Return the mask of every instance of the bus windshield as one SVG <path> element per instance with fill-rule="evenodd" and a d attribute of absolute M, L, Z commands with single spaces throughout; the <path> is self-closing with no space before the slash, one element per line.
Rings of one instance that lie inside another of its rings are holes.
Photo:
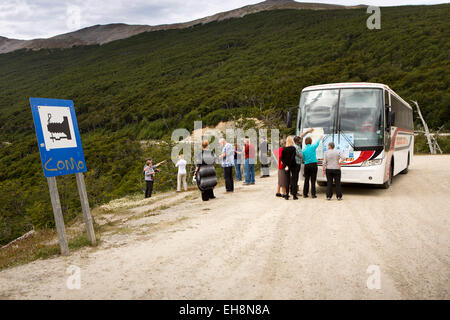
<path fill-rule="evenodd" d="M 383 145 L 383 93 L 381 89 L 329 89 L 323 90 L 304 92 L 302 95 L 300 104 L 302 119 L 301 128 L 324 128 L 324 134 L 341 133 L 354 135 L 354 147 L 358 148 L 379 146 Z"/>
<path fill-rule="evenodd" d="M 355 143 L 355 147 L 360 147 L 379 146 L 383 144 L 382 115 L 382 90 L 378 89 L 343 89 L 341 92 L 339 106 L 339 119 L 338 123 L 339 129 L 345 133 L 349 132 L 354 134 Z"/>
<path fill-rule="evenodd" d="M 335 130 L 335 125 L 336 113 L 339 97 L 339 90 L 321 90 L 317 91 L 304 92 L 301 97 L 300 105 L 302 116 L 302 128 L 323 128 L 325 134 L 332 134 Z"/>

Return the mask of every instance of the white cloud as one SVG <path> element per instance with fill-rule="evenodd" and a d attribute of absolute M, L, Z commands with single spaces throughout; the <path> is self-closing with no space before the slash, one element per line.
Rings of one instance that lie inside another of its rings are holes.
<path fill-rule="evenodd" d="M 157 25 L 189 21 L 247 5 L 261 2 L 262 0 L 135 0 L 57 0 L 0 0 L 0 36 L 19 39 L 45 38 L 73 31 L 82 28 L 98 24 L 121 23 Z M 371 5 L 384 6 L 415 4 L 432 4 L 443 3 L 447 1 L 431 0 L 334 0 L 317 1 L 311 0 L 303 0 L 306 2 L 335 3 L 349 5 L 356 5 L 362 3 Z"/>

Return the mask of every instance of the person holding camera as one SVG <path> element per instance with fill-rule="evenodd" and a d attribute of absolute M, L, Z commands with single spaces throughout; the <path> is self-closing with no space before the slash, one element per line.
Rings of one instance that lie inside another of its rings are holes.
<path fill-rule="evenodd" d="M 160 170 L 156 168 L 167 161 L 165 160 L 153 166 L 152 162 L 152 158 L 148 158 L 145 165 L 143 170 L 144 176 L 146 183 L 145 198 L 150 198 L 152 194 L 153 189 L 154 177 L 155 173 L 160 171 Z"/>

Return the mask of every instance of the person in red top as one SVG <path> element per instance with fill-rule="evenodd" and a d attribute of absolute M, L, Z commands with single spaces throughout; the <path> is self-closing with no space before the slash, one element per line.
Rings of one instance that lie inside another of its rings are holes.
<path fill-rule="evenodd" d="M 245 139 L 245 159 L 244 164 L 245 176 L 245 180 L 244 185 L 256 184 L 255 183 L 255 148 L 251 143 L 250 145 L 249 139 Z"/>
<path fill-rule="evenodd" d="M 287 177 L 284 171 L 283 164 L 281 160 L 281 156 L 283 148 L 285 145 L 285 140 L 283 139 L 281 140 L 280 141 L 280 148 L 275 151 L 275 156 L 277 157 L 278 163 L 278 181 L 276 195 L 278 197 L 282 197 L 282 195 L 286 194 Z"/>

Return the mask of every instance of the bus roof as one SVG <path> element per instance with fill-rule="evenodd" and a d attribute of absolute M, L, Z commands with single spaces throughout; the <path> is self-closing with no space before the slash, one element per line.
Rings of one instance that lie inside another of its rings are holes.
<path fill-rule="evenodd" d="M 397 94 L 388 86 L 384 84 L 376 83 L 372 83 L 361 82 L 357 83 L 337 83 L 317 85 L 307 87 L 302 90 L 302 92 L 307 91 L 320 90 L 327 89 L 331 89 L 354 88 L 375 88 L 384 89 L 388 91 L 393 95 L 395 96 L 407 106 L 412 109 L 412 107 Z"/>

